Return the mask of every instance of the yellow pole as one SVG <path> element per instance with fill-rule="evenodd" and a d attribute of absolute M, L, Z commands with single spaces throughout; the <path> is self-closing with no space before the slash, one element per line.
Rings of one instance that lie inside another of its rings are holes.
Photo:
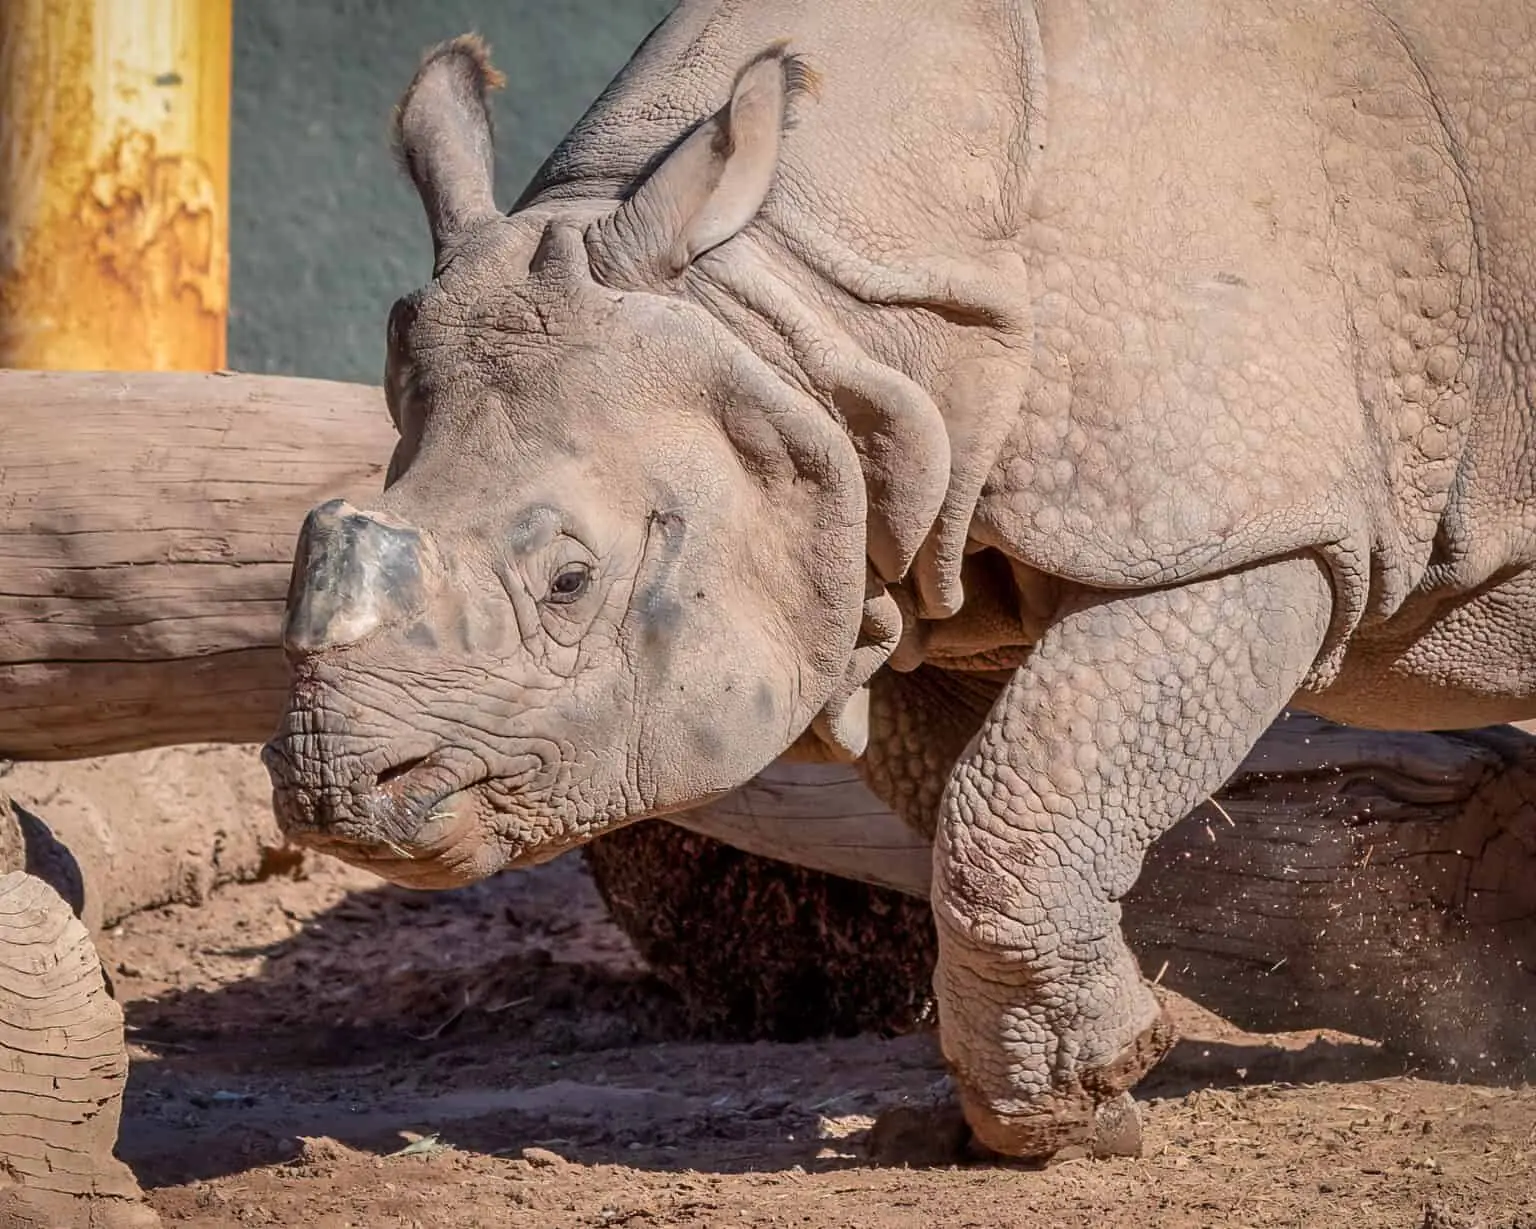
<path fill-rule="evenodd" d="M 225 365 L 228 288 L 228 173 L 232 0 L 0 0 L 0 366 L 55 369 L 214 370 Z"/>

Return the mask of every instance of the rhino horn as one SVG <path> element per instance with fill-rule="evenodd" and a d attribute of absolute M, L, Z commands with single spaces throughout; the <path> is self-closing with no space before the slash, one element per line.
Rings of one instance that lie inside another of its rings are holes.
<path fill-rule="evenodd" d="M 380 628 L 397 625 L 426 604 L 428 567 L 421 532 L 406 525 L 387 523 L 338 499 L 317 506 L 306 519 L 297 548 L 283 630 L 283 645 L 291 656 L 311 654 L 356 643 Z"/>

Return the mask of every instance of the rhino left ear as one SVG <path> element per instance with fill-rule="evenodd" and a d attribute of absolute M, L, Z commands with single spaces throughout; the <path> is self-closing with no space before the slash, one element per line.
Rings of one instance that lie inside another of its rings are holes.
<path fill-rule="evenodd" d="M 434 260 L 441 256 L 444 245 L 460 232 L 497 215 L 493 191 L 493 134 L 489 97 L 505 80 L 492 64 L 488 47 L 478 35 L 466 34 L 430 49 L 394 110 L 393 141 L 397 159 L 410 176 L 426 210 L 434 244 Z"/>
<path fill-rule="evenodd" d="M 756 217 L 772 186 L 792 97 L 815 88 L 814 74 L 778 43 L 749 62 L 738 75 L 729 102 L 677 145 L 623 204 L 596 226 L 590 245 L 595 273 L 608 284 L 652 284 L 677 277 L 699 256 L 736 235 Z"/>

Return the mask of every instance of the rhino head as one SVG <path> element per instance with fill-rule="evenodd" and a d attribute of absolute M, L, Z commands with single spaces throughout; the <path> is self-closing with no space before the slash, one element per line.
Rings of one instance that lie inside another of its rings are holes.
<path fill-rule="evenodd" d="M 690 807 L 746 782 L 815 724 L 831 743 L 857 743 L 848 700 L 893 646 L 892 608 L 867 567 L 868 476 L 840 410 L 793 372 L 766 360 L 685 290 L 695 262 L 748 227 L 769 192 L 799 72 L 778 48 L 744 66 L 727 104 L 678 143 L 622 203 L 570 201 L 503 214 L 494 205 L 487 91 L 497 83 L 481 44 L 461 38 L 428 54 L 396 112 L 398 149 L 427 211 L 436 253 L 432 281 L 396 304 L 389 318 L 386 397 L 400 436 L 382 494 L 366 509 L 329 501 L 310 512 L 299 538 L 283 632 L 293 674 L 287 709 L 265 752 L 278 818 L 290 836 L 411 886 L 448 886 L 553 855 L 620 823 Z M 910 558 L 914 538 L 888 550 Z"/>

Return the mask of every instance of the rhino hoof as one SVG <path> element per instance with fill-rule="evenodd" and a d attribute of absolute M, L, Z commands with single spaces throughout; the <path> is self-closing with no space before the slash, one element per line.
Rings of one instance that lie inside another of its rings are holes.
<path fill-rule="evenodd" d="M 1086 1098 L 1050 1105 L 1050 1112 L 998 1124 L 1011 1147 L 1007 1152 L 987 1146 L 970 1126 L 959 1091 L 950 1077 L 940 1081 L 920 1099 L 884 1111 L 872 1125 L 866 1147 L 867 1160 L 878 1166 L 942 1167 L 970 1163 L 999 1163 L 1036 1168 L 1074 1159 L 1142 1156 L 1143 1147 L 1142 1113 L 1131 1093 L 1122 1091 L 1093 1106 L 1090 1120 Z"/>

